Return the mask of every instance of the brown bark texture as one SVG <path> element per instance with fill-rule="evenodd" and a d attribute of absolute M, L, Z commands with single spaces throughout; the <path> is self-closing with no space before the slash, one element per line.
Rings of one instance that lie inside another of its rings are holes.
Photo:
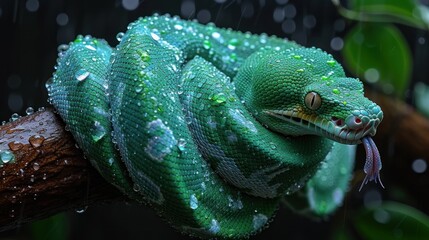
<path fill-rule="evenodd" d="M 65 210 L 76 209 L 99 202 L 123 200 L 124 198 L 119 191 L 103 180 L 99 174 L 91 167 L 89 161 L 85 159 L 70 133 L 65 130 L 65 125 L 59 117 L 51 108 L 21 118 L 0 127 L 0 159 L 10 152 L 15 158 L 13 162 L 3 163 L 0 169 L 0 231 L 7 230 L 18 226 L 23 223 L 43 218 Z M 418 158 L 429 159 L 429 152 L 427 148 L 429 144 L 429 121 L 403 102 L 399 101 L 378 93 L 369 92 L 368 97 L 379 104 L 383 109 L 385 118 L 379 128 L 375 139 L 383 155 L 387 155 L 388 162 L 384 165 L 390 171 L 397 169 L 409 168 L 410 160 Z M 402 177 L 414 180 L 416 176 L 408 171 L 402 171 Z M 383 179 L 385 184 L 399 180 L 392 179 L 391 174 L 382 172 L 387 178 Z M 398 161 L 390 160 L 402 155 L 404 160 Z M 429 183 L 429 179 L 422 179 L 421 175 L 417 181 Z M 356 161 L 359 169 L 362 162 Z"/>
<path fill-rule="evenodd" d="M 91 167 L 89 161 L 84 158 L 81 150 L 77 146 L 70 132 L 65 131 L 65 125 L 57 114 L 51 109 L 37 112 L 6 124 L 0 127 L 0 159 L 8 159 L 8 152 L 13 153 L 15 159 L 11 162 L 2 164 L 0 168 L 0 230 L 7 230 L 18 226 L 23 223 L 46 217 L 65 210 L 83 208 L 96 202 L 114 200 L 121 197 L 120 193 L 113 187 L 102 179 L 100 175 Z"/>

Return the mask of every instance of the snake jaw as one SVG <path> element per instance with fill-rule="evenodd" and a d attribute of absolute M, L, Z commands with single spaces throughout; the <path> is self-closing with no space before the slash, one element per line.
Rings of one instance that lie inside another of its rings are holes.
<path fill-rule="evenodd" d="M 376 133 L 376 129 L 380 122 L 382 117 L 379 116 L 370 118 L 368 117 L 362 117 L 352 116 L 345 119 L 341 119 L 336 117 L 333 117 L 329 120 L 316 115 L 309 115 L 302 112 L 281 110 L 265 110 L 264 112 L 269 115 L 290 123 L 303 129 L 303 135 L 308 134 L 312 134 L 326 137 L 337 142 L 345 144 L 357 144 L 361 143 L 361 139 L 366 136 L 374 136 Z"/>

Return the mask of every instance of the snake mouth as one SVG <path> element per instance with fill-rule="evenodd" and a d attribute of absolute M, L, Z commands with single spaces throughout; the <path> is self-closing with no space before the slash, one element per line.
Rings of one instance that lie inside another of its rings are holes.
<path fill-rule="evenodd" d="M 376 129 L 381 120 L 379 117 L 365 118 L 363 122 L 361 118 L 354 116 L 352 116 L 346 120 L 335 117 L 333 117 L 329 120 L 316 115 L 308 115 L 300 112 L 279 110 L 266 110 L 265 113 L 301 128 L 305 134 L 317 135 L 322 136 L 343 144 L 361 144 L 361 139 L 367 136 L 374 136 L 376 133 Z M 353 120 L 351 124 L 350 118 Z"/>

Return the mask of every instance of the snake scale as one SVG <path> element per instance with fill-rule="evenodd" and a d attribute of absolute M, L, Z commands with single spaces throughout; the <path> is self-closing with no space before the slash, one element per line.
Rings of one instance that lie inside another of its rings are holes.
<path fill-rule="evenodd" d="M 282 199 L 292 199 L 296 191 L 303 192 L 308 206 L 315 215 L 327 215 L 341 205 L 352 175 L 356 145 L 363 142 L 367 155 L 364 171 L 368 174 L 363 184 L 371 180 L 380 181 L 381 162 L 377 148 L 371 138 L 383 117 L 380 107 L 363 96 L 363 84 L 357 79 L 346 77 L 342 67 L 332 56 L 317 48 L 306 48 L 284 39 L 218 28 L 211 24 L 203 25 L 175 17 L 156 15 L 139 19 L 129 25 L 126 32 L 118 34 L 119 45 L 112 49 L 104 40 L 80 35 L 71 44 L 59 46 L 59 56 L 53 77 L 46 84 L 51 102 L 63 119 L 82 150 L 103 177 L 131 198 L 150 205 L 165 219 L 182 232 L 199 237 L 247 237 L 260 231 L 270 222 Z"/>

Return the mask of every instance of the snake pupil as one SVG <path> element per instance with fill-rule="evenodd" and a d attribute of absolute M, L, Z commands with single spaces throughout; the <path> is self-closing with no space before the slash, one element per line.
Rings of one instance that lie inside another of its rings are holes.
<path fill-rule="evenodd" d="M 312 109 L 314 106 L 315 99 L 315 95 L 313 95 L 312 97 L 311 104 Z"/>
<path fill-rule="evenodd" d="M 305 104 L 308 108 L 312 110 L 316 110 L 320 107 L 321 103 L 321 98 L 319 94 L 315 92 L 309 92 L 305 97 Z"/>

